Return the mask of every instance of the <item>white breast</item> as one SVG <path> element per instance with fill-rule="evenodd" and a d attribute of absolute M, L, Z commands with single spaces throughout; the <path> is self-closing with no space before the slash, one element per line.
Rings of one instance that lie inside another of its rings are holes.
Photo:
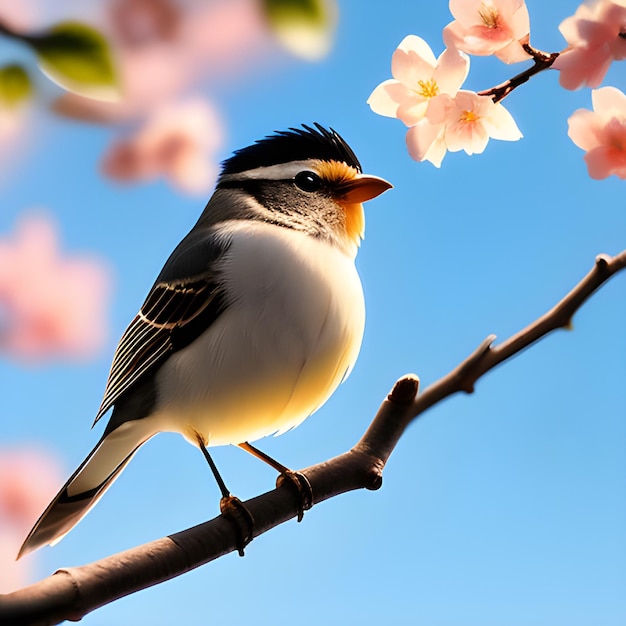
<path fill-rule="evenodd" d="M 359 351 L 364 327 L 364 305 L 361 284 L 352 259 L 333 246 L 293 230 L 257 222 L 237 221 L 227 227 L 232 243 L 222 266 L 227 287 L 228 308 L 208 330 L 189 346 L 173 355 L 157 374 L 158 401 L 156 417 L 164 429 L 180 432 L 195 443 L 195 432 L 201 433 L 211 446 L 252 441 L 270 434 L 283 432 L 297 425 L 324 403 L 353 366 Z"/>

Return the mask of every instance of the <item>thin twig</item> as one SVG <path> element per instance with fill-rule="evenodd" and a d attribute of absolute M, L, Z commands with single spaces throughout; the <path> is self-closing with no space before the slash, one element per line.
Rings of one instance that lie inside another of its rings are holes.
<path fill-rule="evenodd" d="M 419 380 L 413 374 L 401 378 L 380 407 L 368 430 L 352 450 L 325 462 L 302 470 L 311 484 L 315 504 L 345 492 L 361 488 L 376 489 L 381 485 L 383 468 L 408 425 L 442 399 L 460 391 L 471 393 L 478 378 L 556 329 L 568 327 L 572 316 L 591 295 L 612 276 L 626 267 L 626 250 L 614 257 L 599 255 L 591 271 L 553 308 L 521 331 L 494 347 L 495 336 L 491 335 L 470 355 L 452 371 L 418 395 Z M 198 526 L 81 567 L 63 569 L 36 584 L 0 597 L 0 623 L 4 626 L 57 624 L 64 620 L 78 620 L 95 609 L 122 597 L 180 575 L 237 549 L 238 539 L 235 529 L 220 516 Z M 296 516 L 298 507 L 291 489 L 282 486 L 245 502 L 255 521 L 253 536 L 258 536 Z"/>
<path fill-rule="evenodd" d="M 534 75 L 551 67 L 560 54 L 559 52 L 551 53 L 546 53 L 534 48 L 527 42 L 521 45 L 527 53 L 532 57 L 534 62 L 532 66 L 508 80 L 492 88 L 478 92 L 478 95 L 491 97 L 494 103 L 501 101 L 515 89 L 529 80 Z"/>
<path fill-rule="evenodd" d="M 551 332 L 560 328 L 569 328 L 574 314 L 588 298 L 612 276 L 626 267 L 626 249 L 614 257 L 602 253 L 596 257 L 594 266 L 586 276 L 560 301 L 550 310 L 525 328 L 496 346 L 491 347 L 496 338 L 494 334 L 487 337 L 474 353 L 449 374 L 433 384 L 422 394 L 417 397 L 411 408 L 413 413 L 411 421 L 440 400 L 458 391 L 473 393 L 475 382 L 487 372 L 533 344 Z"/>

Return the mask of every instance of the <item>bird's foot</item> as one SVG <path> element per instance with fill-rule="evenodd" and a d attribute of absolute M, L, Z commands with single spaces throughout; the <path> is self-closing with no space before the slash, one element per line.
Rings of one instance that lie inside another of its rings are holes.
<path fill-rule="evenodd" d="M 283 472 L 278 476 L 276 484 L 278 488 L 285 485 L 297 493 L 298 505 L 298 510 L 297 521 L 301 523 L 305 510 L 309 510 L 313 504 L 313 493 L 311 485 L 309 481 L 305 475 L 296 471 L 288 470 Z"/>
<path fill-rule="evenodd" d="M 242 503 L 240 499 L 229 494 L 222 497 L 220 501 L 220 510 L 223 516 L 229 520 L 234 528 L 237 535 L 237 548 L 239 556 L 244 557 L 244 548 L 250 543 L 253 538 L 254 519 L 248 508 Z"/>

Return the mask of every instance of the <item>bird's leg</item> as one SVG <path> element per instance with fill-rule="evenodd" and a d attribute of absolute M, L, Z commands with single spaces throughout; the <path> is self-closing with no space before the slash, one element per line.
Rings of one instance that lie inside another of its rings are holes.
<path fill-rule="evenodd" d="M 284 484 L 288 485 L 297 492 L 298 500 L 298 514 L 297 521 L 299 522 L 303 520 L 304 511 L 310 509 L 313 503 L 313 494 L 311 484 L 304 474 L 291 470 L 271 457 L 246 441 L 237 445 L 241 448 L 272 467 L 280 473 L 276 483 L 277 487 L 280 487 Z"/>
<path fill-rule="evenodd" d="M 238 537 L 237 547 L 239 556 L 244 556 L 244 548 L 252 540 L 253 536 L 254 519 L 246 506 L 236 497 L 232 495 L 226 486 L 211 456 L 208 451 L 203 438 L 197 433 L 197 438 L 198 444 L 212 472 L 221 492 L 222 496 L 220 500 L 220 512 L 228 519 L 232 522 L 235 527 Z"/>

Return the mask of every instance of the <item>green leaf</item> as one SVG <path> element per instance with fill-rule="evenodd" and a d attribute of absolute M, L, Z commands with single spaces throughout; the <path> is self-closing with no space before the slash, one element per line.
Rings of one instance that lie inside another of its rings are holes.
<path fill-rule="evenodd" d="M 328 53 L 331 47 L 338 13 L 336 0 L 264 0 L 263 4 L 266 17 L 270 26 L 280 43 L 291 52 L 308 60 L 319 60 Z"/>
<path fill-rule="evenodd" d="M 0 105 L 12 107 L 18 106 L 31 96 L 33 90 L 30 78 L 25 70 L 20 65 L 12 64 L 0 68 Z"/>
<path fill-rule="evenodd" d="M 105 100 L 114 100 L 119 98 L 119 93 L 115 69 L 107 42 L 98 31 L 86 25 L 76 22 L 64 22 L 56 25 L 45 34 L 23 38 L 36 52 L 41 69 L 49 78 L 65 89 L 89 97 Z"/>

